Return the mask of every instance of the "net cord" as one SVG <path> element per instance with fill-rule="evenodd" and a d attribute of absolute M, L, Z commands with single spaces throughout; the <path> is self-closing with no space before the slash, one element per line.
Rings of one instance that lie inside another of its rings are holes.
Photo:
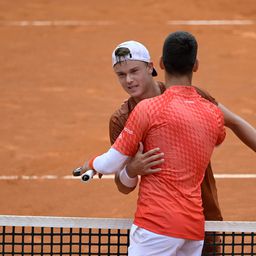
<path fill-rule="evenodd" d="M 46 227 L 69 228 L 89 228 L 112 229 L 130 229 L 133 222 L 133 219 L 123 218 L 95 218 L 73 217 L 63 217 L 41 216 L 27 216 L 5 215 L 0 215 L 0 226 L 17 226 L 40 227 Z M 231 232 L 256 232 L 256 221 L 205 221 L 205 231 Z"/>

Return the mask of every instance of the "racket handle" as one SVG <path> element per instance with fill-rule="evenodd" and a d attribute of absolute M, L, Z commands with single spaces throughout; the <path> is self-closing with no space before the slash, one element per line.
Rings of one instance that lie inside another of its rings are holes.
<path fill-rule="evenodd" d="M 92 178 L 93 180 L 93 177 L 95 173 L 95 171 L 93 170 L 89 170 L 85 172 L 81 177 L 81 181 L 85 183 L 88 183 Z"/>

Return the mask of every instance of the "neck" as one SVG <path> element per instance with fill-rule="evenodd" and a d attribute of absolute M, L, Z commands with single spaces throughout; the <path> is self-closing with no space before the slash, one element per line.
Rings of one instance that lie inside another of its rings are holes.
<path fill-rule="evenodd" d="M 137 104 L 139 102 L 142 100 L 149 98 L 155 97 L 161 94 L 161 91 L 157 83 L 153 80 L 152 80 L 147 87 L 147 91 L 143 93 L 144 94 L 139 97 L 133 97 L 133 98 Z"/>
<path fill-rule="evenodd" d="M 175 85 L 184 86 L 191 86 L 192 84 L 192 73 L 188 75 L 181 75 L 179 76 L 170 74 L 166 72 L 165 73 L 165 82 L 166 88 L 168 88 Z"/>

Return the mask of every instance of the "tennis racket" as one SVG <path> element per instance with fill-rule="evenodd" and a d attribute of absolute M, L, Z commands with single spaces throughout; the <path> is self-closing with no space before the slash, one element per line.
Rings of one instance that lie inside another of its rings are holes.
<path fill-rule="evenodd" d="M 81 176 L 81 181 L 85 183 L 88 183 L 92 178 L 93 180 L 93 177 L 95 173 L 95 171 L 93 170 L 88 170 L 84 173 L 82 175 L 83 169 L 82 167 L 79 167 L 73 170 L 73 176 Z"/>

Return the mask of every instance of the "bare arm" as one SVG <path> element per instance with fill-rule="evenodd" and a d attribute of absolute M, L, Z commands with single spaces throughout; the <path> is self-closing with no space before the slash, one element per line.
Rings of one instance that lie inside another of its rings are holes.
<path fill-rule="evenodd" d="M 225 126 L 226 126 L 231 129 L 240 140 L 250 148 L 254 151 L 256 151 L 256 129 L 246 121 L 239 116 L 232 112 L 223 105 L 219 103 L 218 106 L 223 113 L 224 115 Z"/>

